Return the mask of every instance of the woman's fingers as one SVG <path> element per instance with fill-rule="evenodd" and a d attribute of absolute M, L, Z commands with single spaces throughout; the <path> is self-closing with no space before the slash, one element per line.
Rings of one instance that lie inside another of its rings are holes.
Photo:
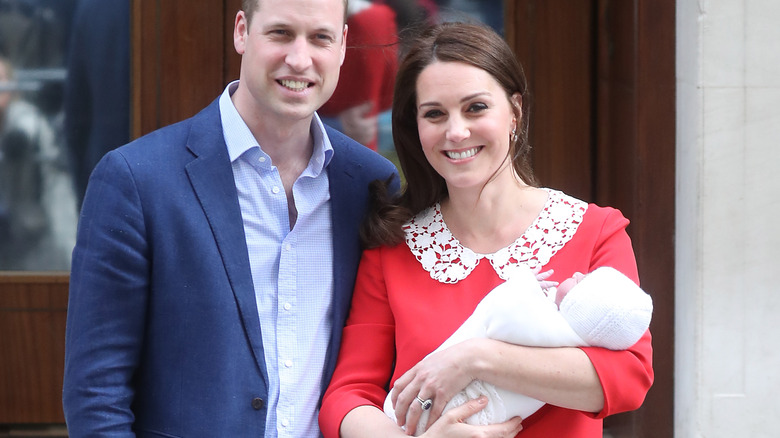
<path fill-rule="evenodd" d="M 451 409 L 442 415 L 441 419 L 432 426 L 425 436 L 466 437 L 478 436 L 495 438 L 514 437 L 522 430 L 522 418 L 516 417 L 502 423 L 484 426 L 474 426 L 466 424 L 466 420 L 470 417 L 486 407 L 488 400 L 486 396 L 481 396 L 462 405 Z"/>

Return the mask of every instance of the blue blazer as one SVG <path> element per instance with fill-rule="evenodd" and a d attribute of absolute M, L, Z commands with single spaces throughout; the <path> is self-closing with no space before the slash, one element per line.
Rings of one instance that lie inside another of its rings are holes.
<path fill-rule="evenodd" d="M 63 403 L 70 437 L 95 436 L 215 437 L 261 437 L 265 429 L 268 378 L 245 237 L 232 170 L 222 132 L 217 100 L 192 118 L 161 129 L 107 154 L 92 173 L 81 214 L 77 242 L 73 255 L 67 323 Z M 367 207 L 369 181 L 397 174 L 393 164 L 336 131 L 326 128 L 335 152 L 328 169 L 332 207 L 334 264 L 333 328 L 322 386 L 324 391 L 334 368 L 361 253 L 358 228 Z"/>

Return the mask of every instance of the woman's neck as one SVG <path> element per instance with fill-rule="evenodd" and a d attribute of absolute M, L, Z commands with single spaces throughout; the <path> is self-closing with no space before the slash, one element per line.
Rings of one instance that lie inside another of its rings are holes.
<path fill-rule="evenodd" d="M 449 189 L 449 198 L 441 203 L 442 216 L 449 229 L 461 244 L 478 253 L 491 254 L 509 245 L 522 235 L 538 216 L 547 199 L 546 191 L 529 186 L 516 177 L 502 182 L 493 181 L 480 190 Z"/>

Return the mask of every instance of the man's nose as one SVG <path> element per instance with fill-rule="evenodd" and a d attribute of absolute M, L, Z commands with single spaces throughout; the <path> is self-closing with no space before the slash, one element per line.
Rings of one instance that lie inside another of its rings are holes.
<path fill-rule="evenodd" d="M 287 55 L 285 61 L 288 65 L 296 71 L 303 71 L 312 65 L 312 60 L 310 52 L 310 48 L 306 39 L 302 37 L 298 37 L 291 44 Z"/>

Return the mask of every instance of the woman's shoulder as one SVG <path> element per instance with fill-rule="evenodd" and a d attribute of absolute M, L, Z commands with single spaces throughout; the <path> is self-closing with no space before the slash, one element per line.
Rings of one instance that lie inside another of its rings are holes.
<path fill-rule="evenodd" d="M 629 221 L 618 208 L 607 206 L 601 206 L 594 203 L 590 203 L 584 216 L 584 223 L 586 220 L 589 225 L 616 226 L 624 228 L 628 225 Z"/>
<path fill-rule="evenodd" d="M 594 222 L 619 222 L 627 220 L 620 210 L 611 206 L 601 205 L 595 202 L 582 200 L 558 190 L 549 188 L 542 188 L 549 193 L 550 200 L 548 202 L 548 206 L 556 207 L 560 209 L 581 211 L 583 215 L 583 221 Z"/>

